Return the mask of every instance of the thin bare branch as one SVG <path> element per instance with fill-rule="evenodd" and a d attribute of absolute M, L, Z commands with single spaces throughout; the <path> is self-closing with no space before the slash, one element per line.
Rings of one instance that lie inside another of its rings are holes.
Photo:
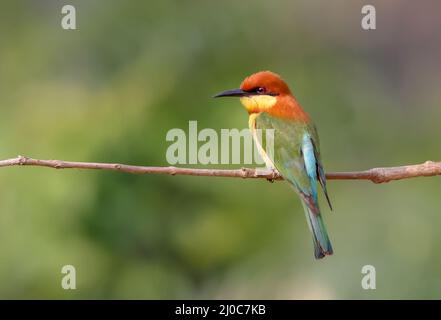
<path fill-rule="evenodd" d="M 22 156 L 4 160 L 0 160 L 0 167 L 15 166 L 38 166 L 59 169 L 96 169 L 117 171 L 134 174 L 156 174 L 179 175 L 222 177 L 253 178 L 264 178 L 268 180 L 284 180 L 277 172 L 261 168 L 221 169 L 180 168 L 171 166 L 164 167 L 141 166 L 111 163 L 75 162 L 71 161 L 55 160 L 43 160 L 30 158 Z M 363 171 L 349 172 L 328 172 L 325 176 L 330 180 L 369 180 L 375 183 L 382 183 L 391 181 L 417 177 L 423 177 L 441 175 L 441 162 L 426 161 L 425 163 L 405 166 L 375 168 Z"/>

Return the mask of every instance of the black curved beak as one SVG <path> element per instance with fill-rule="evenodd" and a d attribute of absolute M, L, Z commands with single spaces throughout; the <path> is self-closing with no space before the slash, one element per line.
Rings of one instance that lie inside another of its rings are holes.
<path fill-rule="evenodd" d="M 233 89 L 231 90 L 227 90 L 218 94 L 217 94 L 212 98 L 225 97 L 240 97 L 247 96 L 248 94 L 247 92 L 240 89 Z"/>

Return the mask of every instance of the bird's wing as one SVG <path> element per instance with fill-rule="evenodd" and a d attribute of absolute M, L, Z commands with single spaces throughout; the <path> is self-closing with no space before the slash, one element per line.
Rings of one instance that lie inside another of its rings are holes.
<path fill-rule="evenodd" d="M 321 161 L 320 152 L 319 138 L 316 127 L 312 124 L 310 129 L 312 133 L 311 136 L 311 143 L 312 141 L 315 156 L 317 168 L 318 180 L 321 186 L 326 198 L 328 204 L 330 209 L 333 210 L 333 209 L 327 190 L 326 177 L 325 173 L 324 168 Z"/>
<path fill-rule="evenodd" d="M 294 186 L 311 209 L 318 212 L 317 189 L 317 181 L 319 181 L 323 188 L 328 199 L 326 188 L 326 180 L 323 168 L 320 160 L 319 143 L 316 131 L 312 124 L 283 119 L 274 117 L 262 111 L 255 119 L 255 125 L 257 129 L 274 129 L 274 154 L 269 155 L 280 174 Z"/>

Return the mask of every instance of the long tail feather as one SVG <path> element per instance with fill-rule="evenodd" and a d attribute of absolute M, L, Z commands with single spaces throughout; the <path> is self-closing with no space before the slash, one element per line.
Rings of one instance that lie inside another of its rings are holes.
<path fill-rule="evenodd" d="M 309 207 L 309 206 L 302 201 L 305 213 L 309 228 L 313 236 L 314 252 L 315 258 L 318 259 L 324 258 L 327 255 L 333 255 L 333 249 L 326 230 L 321 214 L 313 212 Z"/>

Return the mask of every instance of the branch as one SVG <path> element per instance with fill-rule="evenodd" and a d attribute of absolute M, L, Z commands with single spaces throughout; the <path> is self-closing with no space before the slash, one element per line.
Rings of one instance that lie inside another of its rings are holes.
<path fill-rule="evenodd" d="M 264 178 L 271 181 L 276 180 L 284 180 L 278 172 L 262 168 L 245 168 L 229 170 L 223 169 L 204 169 L 168 167 L 155 167 L 128 165 L 124 164 L 108 163 L 77 162 L 57 160 L 42 160 L 19 156 L 18 157 L 4 160 L 0 160 L 0 167 L 15 166 L 38 166 L 59 169 L 96 169 L 117 171 L 134 174 L 157 174 L 180 175 L 220 177 L 255 178 Z M 409 178 L 441 175 L 441 162 L 427 161 L 421 164 L 393 167 L 375 168 L 363 171 L 351 172 L 327 172 L 326 177 L 330 180 L 369 180 L 375 183 L 381 183 Z"/>

